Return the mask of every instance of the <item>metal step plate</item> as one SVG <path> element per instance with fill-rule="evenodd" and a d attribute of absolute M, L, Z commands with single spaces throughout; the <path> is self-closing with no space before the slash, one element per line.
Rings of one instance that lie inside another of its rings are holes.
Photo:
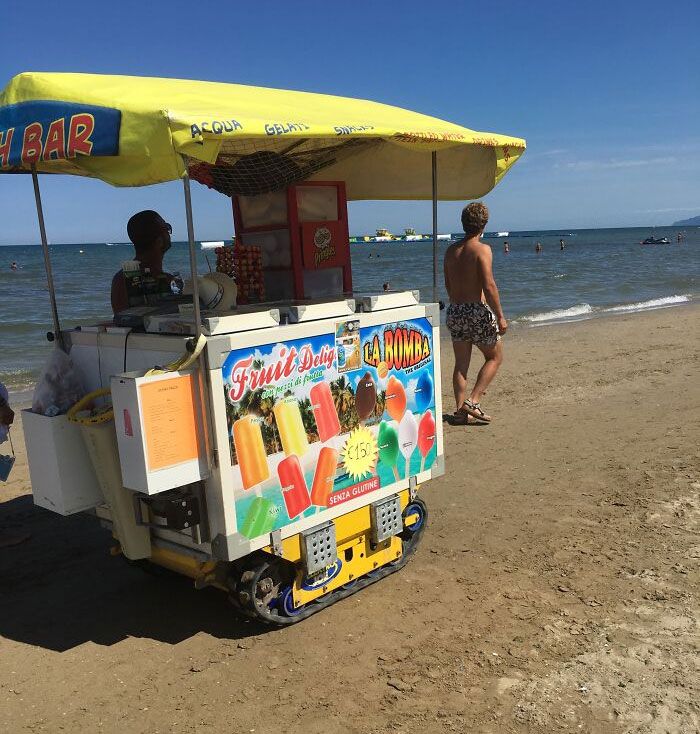
<path fill-rule="evenodd" d="M 304 560 L 306 565 L 306 573 L 310 576 L 329 567 L 336 562 L 337 552 L 335 525 L 331 520 L 302 533 L 303 542 L 302 547 Z"/>
<path fill-rule="evenodd" d="M 377 544 L 403 531 L 403 522 L 399 495 L 396 494 L 372 504 L 370 510 L 372 525 L 372 543 Z"/>

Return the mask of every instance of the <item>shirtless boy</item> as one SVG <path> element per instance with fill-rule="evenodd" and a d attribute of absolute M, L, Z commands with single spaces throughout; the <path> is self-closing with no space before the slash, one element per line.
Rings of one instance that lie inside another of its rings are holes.
<path fill-rule="evenodd" d="M 474 202 L 463 208 L 462 223 L 465 234 L 464 239 L 451 245 L 445 254 L 444 267 L 445 283 L 450 302 L 447 311 L 447 327 L 451 336 L 455 357 L 453 384 L 456 403 L 455 420 L 466 425 L 470 416 L 484 422 L 490 422 L 491 417 L 482 410 L 480 404 L 481 397 L 496 374 L 502 362 L 502 345 L 499 337 L 506 332 L 508 325 L 501 307 L 498 290 L 492 272 L 492 252 L 488 245 L 480 241 L 488 220 L 488 209 L 481 202 Z M 467 399 L 467 375 L 473 345 L 477 346 L 486 359 Z"/>

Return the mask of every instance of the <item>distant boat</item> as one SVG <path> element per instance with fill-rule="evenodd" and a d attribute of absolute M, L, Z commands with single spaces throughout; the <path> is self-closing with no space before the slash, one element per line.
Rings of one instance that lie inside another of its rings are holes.
<path fill-rule="evenodd" d="M 201 244 L 201 250 L 215 249 L 219 247 L 224 247 L 225 243 L 224 241 L 203 241 L 199 244 Z"/>
<path fill-rule="evenodd" d="M 661 238 L 649 237 L 639 243 L 645 245 L 663 245 L 670 244 L 669 239 L 665 237 Z"/>
<path fill-rule="evenodd" d="M 509 231 L 499 231 L 496 236 L 499 237 L 505 237 L 509 236 Z"/>
<path fill-rule="evenodd" d="M 386 241 L 392 241 L 398 239 L 386 228 L 378 228 L 376 231 L 375 238 L 374 236 L 373 241 L 379 242 Z"/>
<path fill-rule="evenodd" d="M 404 229 L 404 235 L 395 235 L 386 228 L 378 228 L 374 236 L 366 235 L 350 237 L 350 243 L 355 244 L 392 242 L 425 242 L 432 241 L 433 237 L 432 234 L 417 234 L 414 228 L 409 227 Z M 452 234 L 438 234 L 437 239 L 442 241 L 453 240 Z"/>

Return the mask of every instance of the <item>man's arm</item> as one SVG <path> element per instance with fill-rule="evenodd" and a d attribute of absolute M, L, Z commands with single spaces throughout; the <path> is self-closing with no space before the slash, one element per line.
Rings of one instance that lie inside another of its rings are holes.
<path fill-rule="evenodd" d="M 444 277 L 445 286 L 450 302 L 452 299 L 450 289 L 450 285 L 449 278 L 447 262 L 448 262 L 448 258 L 452 249 L 452 246 L 449 246 L 445 254 L 443 263 Z"/>
<path fill-rule="evenodd" d="M 489 247 L 485 247 L 484 251 L 480 254 L 477 260 L 480 278 L 483 285 L 483 290 L 486 302 L 491 308 L 496 316 L 499 334 L 503 334 L 507 329 L 508 325 L 501 307 L 498 289 L 492 271 L 492 253 Z"/>
<path fill-rule="evenodd" d="M 113 277 L 111 289 L 111 302 L 113 313 L 116 314 L 128 308 L 128 299 L 125 279 L 123 271 L 119 271 Z"/>

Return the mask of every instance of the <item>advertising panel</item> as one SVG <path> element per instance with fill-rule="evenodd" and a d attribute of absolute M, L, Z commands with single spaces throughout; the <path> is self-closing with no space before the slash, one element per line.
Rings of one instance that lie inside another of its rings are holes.
<path fill-rule="evenodd" d="M 364 328 L 355 320 L 336 323 L 333 333 L 230 351 L 222 367 L 232 462 L 238 531 L 251 540 L 304 517 L 315 515 L 430 468 L 437 454 L 432 326 L 425 317 Z"/>
<path fill-rule="evenodd" d="M 75 103 L 45 100 L 18 103 L 0 109 L 0 167 L 4 168 L 54 160 L 75 158 L 79 156 L 114 156 L 118 154 L 121 119 L 121 110 Z"/>

